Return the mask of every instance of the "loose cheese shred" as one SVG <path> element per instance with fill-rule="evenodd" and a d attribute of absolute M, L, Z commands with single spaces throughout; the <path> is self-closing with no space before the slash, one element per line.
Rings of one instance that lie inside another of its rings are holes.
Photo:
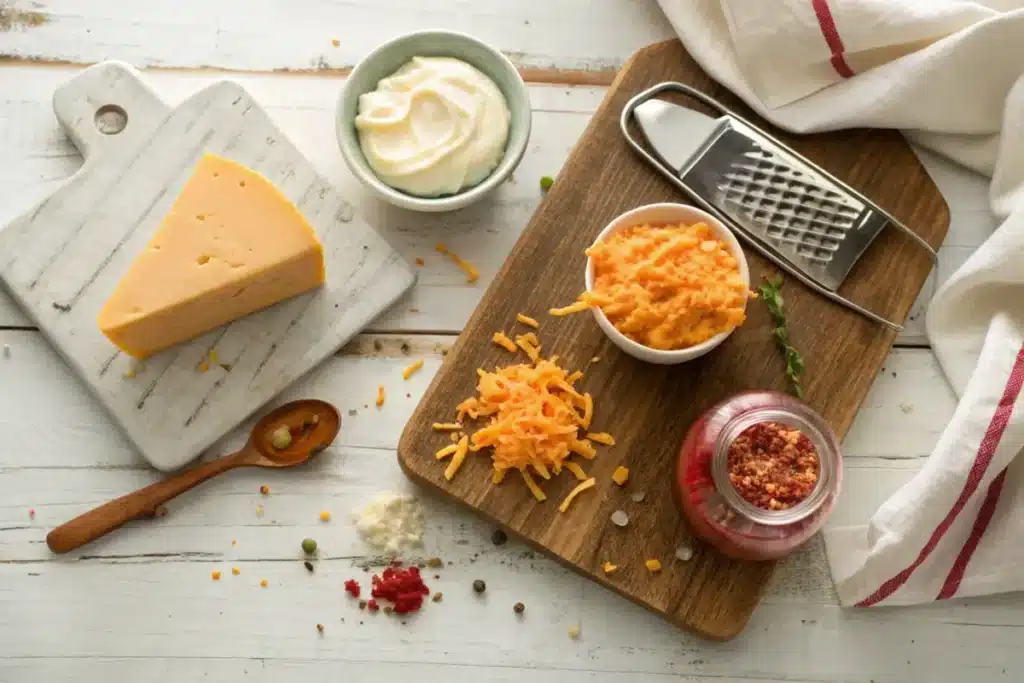
<path fill-rule="evenodd" d="M 580 311 L 592 306 L 600 308 L 615 328 L 634 341 L 656 350 L 677 350 L 697 345 L 744 322 L 746 301 L 753 295 L 741 276 L 738 262 L 725 242 L 719 239 L 705 222 L 689 225 L 639 225 L 617 231 L 585 251 L 593 266 L 594 280 L 592 288 L 582 293 L 573 305 L 550 311 L 556 315 Z"/>
<path fill-rule="evenodd" d="M 584 406 L 584 414 L 580 423 L 584 429 L 588 429 L 591 423 L 593 412 L 593 401 L 591 396 L 588 392 L 583 394 Z"/>
<path fill-rule="evenodd" d="M 570 383 L 574 382 L 580 379 L 584 376 L 584 373 L 578 370 L 570 374 L 567 379 Z"/>
<path fill-rule="evenodd" d="M 492 477 L 492 483 L 496 485 L 502 482 L 508 470 L 494 470 Z"/>
<path fill-rule="evenodd" d="M 502 347 L 511 352 L 516 352 L 517 348 L 514 342 L 506 335 L 502 332 L 499 331 L 494 333 L 492 340 L 495 344 Z"/>
<path fill-rule="evenodd" d="M 603 572 L 607 574 L 613 573 L 617 569 L 617 565 L 613 564 L 610 562 L 606 561 L 602 567 Z"/>
<path fill-rule="evenodd" d="M 436 431 L 456 431 L 462 429 L 462 425 L 459 423 L 434 423 L 431 428 Z"/>
<path fill-rule="evenodd" d="M 566 512 L 572 502 L 578 495 L 584 491 L 594 487 L 596 483 L 596 479 L 592 477 L 577 485 L 565 498 L 559 506 L 560 512 Z"/>
<path fill-rule="evenodd" d="M 444 473 L 445 478 L 450 481 L 460 468 L 465 458 L 468 451 L 469 440 L 467 436 L 463 436 L 457 445 L 452 459 Z"/>
<path fill-rule="evenodd" d="M 518 313 L 516 317 L 517 321 L 530 327 L 539 328 L 539 322 L 535 319 L 522 313 Z"/>
<path fill-rule="evenodd" d="M 659 572 L 662 567 L 661 562 L 657 559 L 649 559 L 645 561 L 645 565 L 648 570 L 653 573 Z"/>
<path fill-rule="evenodd" d="M 539 353 L 540 347 L 530 340 L 527 335 L 520 335 L 515 338 L 515 344 L 526 353 L 532 362 L 536 363 L 540 357 Z M 536 339 L 535 334 L 533 339 Z"/>
<path fill-rule="evenodd" d="M 601 444 L 611 446 L 615 445 L 615 440 L 613 436 L 607 433 L 599 432 L 601 433 L 587 433 L 586 438 Z"/>
<path fill-rule="evenodd" d="M 582 481 L 588 479 L 588 476 L 581 466 L 574 462 L 568 461 L 564 463 L 564 467 L 574 475 L 578 480 Z"/>
<path fill-rule="evenodd" d="M 523 339 L 539 349 L 540 347 L 540 343 L 539 339 L 534 332 L 528 332 L 527 334 L 521 335 Z M 557 362 L 557 355 L 551 358 L 551 362 Z"/>
<path fill-rule="evenodd" d="M 590 304 L 584 301 L 579 301 L 561 308 L 553 308 L 549 309 L 549 314 L 555 316 L 564 316 L 587 310 L 590 308 Z"/>
<path fill-rule="evenodd" d="M 450 455 L 454 454 L 457 449 L 457 444 L 451 444 L 437 451 L 435 455 L 436 459 L 441 460 Z"/>
<path fill-rule="evenodd" d="M 384 403 L 385 399 L 385 391 L 383 385 L 379 385 L 377 390 L 377 394 L 375 404 L 378 407 L 382 407 Z"/>
<path fill-rule="evenodd" d="M 545 501 L 547 497 L 538 486 L 530 474 L 526 469 L 522 469 L 520 472 L 527 486 L 537 501 Z"/>
<path fill-rule="evenodd" d="M 476 281 L 480 275 L 478 269 L 469 262 L 463 259 L 453 252 L 445 245 L 439 242 L 435 245 L 435 249 L 440 253 L 446 256 L 450 259 L 460 268 L 466 273 L 467 278 L 467 282 L 471 283 Z"/>
<path fill-rule="evenodd" d="M 628 479 L 629 475 L 629 471 L 627 467 L 619 466 L 613 473 L 611 477 L 612 479 L 617 485 L 622 486 L 625 484 Z"/>
<path fill-rule="evenodd" d="M 415 361 L 405 368 L 402 373 L 404 379 L 408 380 L 412 375 L 424 365 L 424 361 L 421 359 Z"/>

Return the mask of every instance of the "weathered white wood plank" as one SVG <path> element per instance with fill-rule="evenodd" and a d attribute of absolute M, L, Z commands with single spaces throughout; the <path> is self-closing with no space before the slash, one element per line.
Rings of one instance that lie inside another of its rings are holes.
<path fill-rule="evenodd" d="M 370 327 L 379 332 L 456 332 L 460 330 L 540 201 L 539 177 L 556 174 L 603 96 L 603 88 L 534 86 L 529 89 L 535 112 L 531 145 L 513 180 L 498 191 L 493 201 L 446 215 L 422 215 L 384 205 L 366 192 L 350 174 L 340 155 L 333 134 L 333 110 L 342 79 L 305 76 L 235 75 L 237 79 L 266 107 L 272 118 L 316 167 L 347 196 L 352 196 L 359 212 L 382 232 L 407 260 L 424 259 L 418 284 L 402 302 Z M 0 94 L 0 100 L 0 182 L 0 224 L 6 223 L 76 170 L 80 162 L 52 116 L 49 101 L 55 88 L 76 72 L 71 68 L 0 67 Z M 984 179 L 926 153 L 923 159 L 951 206 L 952 221 L 945 247 L 940 252 L 939 280 L 944 280 L 993 229 Z M 146 75 L 165 100 L 174 104 L 219 78 L 212 74 L 177 74 L 154 72 Z M 924 345 L 923 306 L 934 290 L 934 278 L 927 283 L 899 344 Z M 432 249 L 439 240 L 478 266 L 482 275 L 477 283 L 467 285 L 461 272 Z M 0 292 L 0 327 L 29 324 L 4 292 Z"/>
<path fill-rule="evenodd" d="M 257 657 L 261 676 L 308 672 L 315 680 L 337 670 L 368 672 L 355 680 L 373 680 L 367 661 L 389 674 L 412 671 L 425 678 L 457 672 L 467 680 L 534 678 L 534 668 L 564 671 L 566 680 L 605 680 L 598 672 L 692 675 L 712 680 L 887 681 L 996 681 L 1022 663 L 1015 645 L 1024 626 L 1024 597 L 1012 596 L 900 610 L 851 611 L 837 608 L 819 542 L 785 561 L 747 632 L 733 644 L 713 645 L 667 627 L 658 619 L 512 541 L 498 548 L 489 542 L 490 528 L 447 501 L 424 495 L 429 529 L 421 558 L 437 555 L 451 562 L 430 583 L 446 597 L 406 625 L 359 612 L 340 591 L 344 578 L 365 577 L 359 566 L 372 557 L 345 519 L 348 512 L 382 490 L 415 490 L 396 467 L 394 446 L 404 422 L 435 371 L 450 337 L 362 337 L 291 393 L 335 400 L 343 412 L 342 438 L 311 467 L 287 472 L 235 471 L 169 504 L 169 516 L 135 524 L 71 555 L 53 560 L 42 538 L 55 523 L 156 479 L 112 428 L 89 395 L 79 387 L 36 331 L 0 331 L 0 344 L 10 344 L 12 355 L 0 364 L 0 389 L 0 571 L 0 638 L 7 656 L 0 680 L 27 681 L 26 671 L 67 671 L 56 657 L 89 658 L 88 676 L 132 670 L 139 656 L 172 659 L 186 671 L 235 672 Z M 844 445 L 848 454 L 846 487 L 833 519 L 839 523 L 861 522 L 875 505 L 912 475 L 955 404 L 928 350 L 905 349 L 894 352 Z M 303 569 L 298 544 L 306 536 L 318 538 L 322 552 L 314 577 Z M 413 358 L 425 358 L 425 367 L 407 382 L 400 371 Z M 468 586 L 477 577 L 489 582 L 485 600 L 478 599 Z M 381 410 L 372 405 L 373 393 L 382 382 L 389 396 Z M 510 610 L 516 600 L 527 604 L 527 618 L 519 623 Z M 569 626 L 582 627 L 581 641 L 568 639 Z M 329 525 L 317 520 L 322 508 L 335 514 Z M 213 568 L 224 572 L 220 582 L 209 580 Z M 323 638 L 315 634 L 318 621 L 328 628 Z M 238 433 L 221 445 L 229 447 L 243 438 Z M 268 590 L 257 587 L 260 577 L 271 581 Z"/>
<path fill-rule="evenodd" d="M 15 0 L 12 7 L 39 13 L 2 37 L 0 54 L 21 59 L 93 63 L 113 56 L 140 66 L 228 68 L 242 70 L 312 70 L 350 67 L 377 45 L 399 34 L 429 27 L 468 32 L 507 53 L 519 66 L 585 70 L 615 70 L 636 50 L 649 43 L 673 37 L 671 28 L 654 0 L 562 0 L 555 2 L 540 0 L 423 3 L 412 0 L 300 0 L 283 4 L 274 0 L 221 0 L 213 4 L 202 0 L 149 0 L 141 4 L 102 0 L 84 3 L 73 0 L 47 0 L 43 3 Z"/>

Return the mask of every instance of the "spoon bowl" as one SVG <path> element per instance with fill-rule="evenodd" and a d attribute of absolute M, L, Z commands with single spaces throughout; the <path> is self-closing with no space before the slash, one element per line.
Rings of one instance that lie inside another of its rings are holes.
<path fill-rule="evenodd" d="M 340 431 L 341 416 L 335 407 L 323 401 L 307 399 L 287 403 L 272 411 L 256 423 L 247 442 L 240 450 L 181 473 L 104 504 L 52 530 L 46 537 L 47 546 L 55 553 L 64 553 L 97 539 L 131 520 L 157 516 L 162 504 L 207 480 L 226 471 L 240 467 L 285 468 L 305 463 L 330 445 Z M 272 439 L 273 432 L 285 426 L 291 435 L 288 445 L 282 448 L 275 448 Z"/>
<path fill-rule="evenodd" d="M 259 457 L 246 464 L 250 466 L 273 468 L 293 467 L 313 458 L 333 442 L 340 430 L 341 418 L 336 408 L 330 404 L 321 400 L 305 399 L 284 404 L 261 418 L 254 427 L 246 447 L 252 449 Z M 275 448 L 272 442 L 274 432 L 282 427 L 287 427 L 292 439 L 286 448 Z"/>

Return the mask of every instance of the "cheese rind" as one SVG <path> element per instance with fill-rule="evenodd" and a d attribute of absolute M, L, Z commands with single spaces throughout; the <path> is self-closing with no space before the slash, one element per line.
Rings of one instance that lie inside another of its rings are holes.
<path fill-rule="evenodd" d="M 299 211 L 264 176 L 237 163 L 212 154 L 205 154 L 146 248 L 136 258 L 98 314 L 98 327 L 114 344 L 133 357 L 144 358 L 179 343 L 187 341 L 244 316 L 323 285 L 325 274 L 322 246 L 312 228 Z"/>

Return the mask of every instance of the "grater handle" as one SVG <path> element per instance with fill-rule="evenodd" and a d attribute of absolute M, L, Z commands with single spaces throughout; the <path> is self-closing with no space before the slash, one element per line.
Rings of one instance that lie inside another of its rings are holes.
<path fill-rule="evenodd" d="M 749 127 L 778 147 L 797 158 L 806 159 L 803 155 L 757 126 L 727 108 L 716 100 L 692 87 L 678 82 L 662 82 L 633 96 L 624 106 L 620 118 L 620 128 L 629 145 L 663 175 L 704 209 L 732 228 L 734 233 L 756 251 L 799 281 L 826 298 L 871 320 L 898 331 L 903 331 L 903 326 L 887 319 L 824 287 L 792 266 L 784 259 L 778 257 L 734 225 L 732 219 L 704 199 L 683 182 L 675 170 L 669 168 L 652 154 L 629 131 L 629 123 L 636 107 L 659 94 L 668 91 L 680 92 L 699 101 L 723 115 L 728 116 Z M 929 253 L 935 266 L 938 261 L 937 252 L 925 240 L 903 223 L 859 192 L 816 164 L 812 164 L 817 171 L 886 219 L 888 223 L 908 235 Z"/>

